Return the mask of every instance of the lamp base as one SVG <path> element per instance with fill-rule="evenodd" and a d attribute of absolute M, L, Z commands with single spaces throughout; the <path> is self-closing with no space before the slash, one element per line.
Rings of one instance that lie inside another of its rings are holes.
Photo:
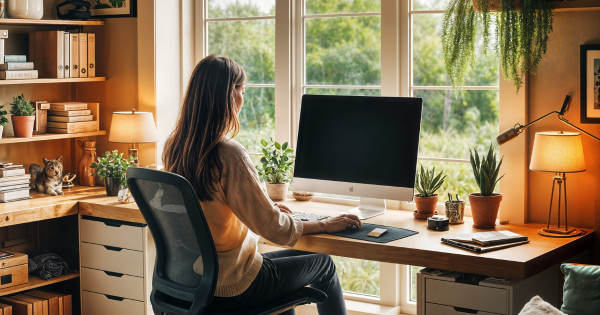
<path fill-rule="evenodd" d="M 544 236 L 549 237 L 564 238 L 580 236 L 585 234 L 585 231 L 584 231 L 577 229 L 571 229 L 567 230 L 556 228 L 543 228 L 538 230 L 538 234 Z"/>

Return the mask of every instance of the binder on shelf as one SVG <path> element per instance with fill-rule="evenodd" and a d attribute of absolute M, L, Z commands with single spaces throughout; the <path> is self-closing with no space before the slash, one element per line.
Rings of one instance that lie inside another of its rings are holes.
<path fill-rule="evenodd" d="M 71 77 L 70 66 L 70 41 L 71 43 L 70 37 L 70 33 L 68 32 L 64 32 L 64 76 L 65 78 L 69 78 Z"/>
<path fill-rule="evenodd" d="M 34 63 L 32 62 L 7 62 L 0 64 L 0 70 L 34 70 Z"/>
<path fill-rule="evenodd" d="M 38 78 L 38 70 L 0 70 L 0 80 L 13 80 L 30 79 L 34 79 Z"/>
<path fill-rule="evenodd" d="M 87 48 L 88 50 L 88 38 L 87 33 L 79 33 L 79 66 L 80 72 L 79 77 L 88 77 L 87 69 L 88 61 L 87 59 L 88 55 Z"/>
<path fill-rule="evenodd" d="M 55 293 L 38 290 L 31 291 L 25 292 L 25 294 L 31 296 L 45 299 L 48 301 L 48 305 L 49 315 L 63 315 L 63 299 L 60 295 Z"/>
<path fill-rule="evenodd" d="M 34 62 L 39 71 L 40 77 L 47 78 L 64 78 L 64 31 L 39 31 L 29 33 L 29 53 L 30 61 Z"/>
<path fill-rule="evenodd" d="M 71 78 L 78 78 L 79 76 L 79 34 L 77 33 L 70 33 L 70 55 L 69 53 L 70 59 L 70 68 Z"/>
<path fill-rule="evenodd" d="M 24 294 L 19 294 L 11 296 L 11 297 L 18 300 L 29 303 L 32 305 L 33 313 L 34 315 L 41 314 L 43 315 L 48 314 L 48 301 L 46 300 L 42 300 L 39 298 L 28 296 Z"/>
<path fill-rule="evenodd" d="M 4 304 L 10 305 L 12 307 L 12 311 L 14 314 L 33 315 L 33 305 L 30 303 L 22 301 L 9 297 L 8 297 L 2 296 L 4 297 L 0 297 L 0 302 Z"/>
<path fill-rule="evenodd" d="M 95 71 L 96 66 L 95 61 L 95 33 L 88 33 L 88 47 L 87 52 L 88 58 L 87 56 L 88 66 L 88 77 L 95 77 L 96 75 Z"/>

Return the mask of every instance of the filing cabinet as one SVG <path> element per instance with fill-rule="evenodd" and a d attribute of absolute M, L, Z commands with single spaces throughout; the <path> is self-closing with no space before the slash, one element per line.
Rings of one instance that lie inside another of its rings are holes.
<path fill-rule="evenodd" d="M 81 296 L 82 314 L 127 314 L 136 315 L 153 314 L 149 299 L 155 254 L 153 240 L 146 225 L 142 224 L 87 216 L 80 216 L 79 221 L 81 280 Z"/>

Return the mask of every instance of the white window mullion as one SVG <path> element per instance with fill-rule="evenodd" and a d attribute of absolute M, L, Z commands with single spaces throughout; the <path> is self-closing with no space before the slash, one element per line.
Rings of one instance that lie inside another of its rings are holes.
<path fill-rule="evenodd" d="M 291 142 L 292 138 L 291 130 L 292 118 L 292 110 L 291 106 L 292 96 L 292 72 L 291 65 L 292 49 L 291 45 L 292 41 L 292 13 L 293 5 L 292 0 L 281 0 L 276 1 L 275 10 L 276 15 L 275 22 L 275 136 L 278 141 L 283 142 Z"/>

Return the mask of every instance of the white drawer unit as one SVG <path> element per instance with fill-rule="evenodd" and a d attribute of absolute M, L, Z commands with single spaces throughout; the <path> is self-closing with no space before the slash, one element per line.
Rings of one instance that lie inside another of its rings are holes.
<path fill-rule="evenodd" d="M 80 216 L 79 224 L 80 246 L 80 263 L 81 299 L 82 314 L 116 314 L 139 315 L 153 314 L 149 298 L 155 257 L 154 243 L 147 227 L 143 224 L 86 216 Z"/>
<path fill-rule="evenodd" d="M 536 295 L 540 295 L 544 300 L 554 305 L 560 306 L 562 284 L 560 280 L 560 272 L 557 265 L 524 280 L 515 280 L 501 279 L 478 275 L 473 275 L 428 268 L 422 270 L 417 276 L 417 315 L 451 315 L 455 314 L 502 315 L 514 315 L 518 314 L 526 302 Z"/>

